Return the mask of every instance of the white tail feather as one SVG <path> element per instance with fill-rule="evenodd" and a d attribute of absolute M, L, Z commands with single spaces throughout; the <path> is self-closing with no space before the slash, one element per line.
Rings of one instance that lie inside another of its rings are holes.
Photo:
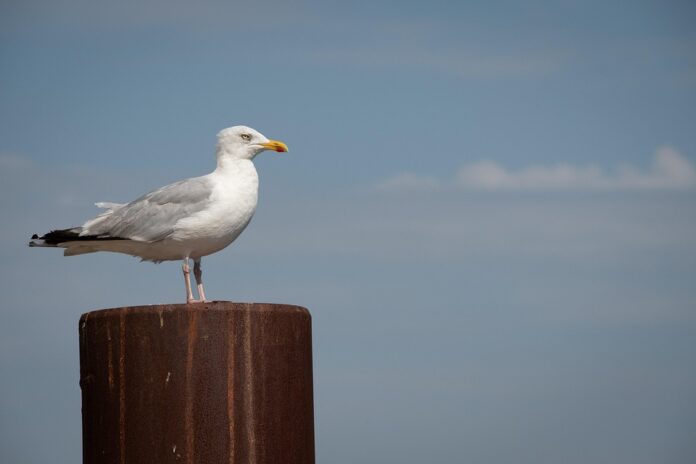
<path fill-rule="evenodd" d="M 110 202 L 98 202 L 94 204 L 99 208 L 108 209 L 112 209 L 123 206 L 123 204 L 116 203 Z"/>

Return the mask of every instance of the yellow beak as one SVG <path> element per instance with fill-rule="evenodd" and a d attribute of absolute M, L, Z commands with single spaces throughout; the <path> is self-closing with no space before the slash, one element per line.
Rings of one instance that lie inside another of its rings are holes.
<path fill-rule="evenodd" d="M 262 143 L 261 145 L 267 149 L 272 150 L 278 152 L 288 152 L 288 148 L 286 144 L 282 142 L 274 140 L 270 140 L 266 143 Z"/>

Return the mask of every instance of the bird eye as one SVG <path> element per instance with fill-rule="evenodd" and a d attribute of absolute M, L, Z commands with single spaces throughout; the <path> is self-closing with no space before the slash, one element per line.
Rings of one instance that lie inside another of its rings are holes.
<path fill-rule="evenodd" d="M 241 134 L 241 138 L 246 141 L 249 141 L 251 139 L 251 135 L 249 134 Z"/>

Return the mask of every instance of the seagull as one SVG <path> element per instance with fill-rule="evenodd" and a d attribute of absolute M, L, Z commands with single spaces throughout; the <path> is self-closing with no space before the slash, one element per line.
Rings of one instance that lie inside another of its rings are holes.
<path fill-rule="evenodd" d="M 282 142 L 269 139 L 254 129 L 244 126 L 235 126 L 221 130 L 217 136 L 217 167 L 211 174 L 179 181 L 150 192 L 126 204 L 101 202 L 94 205 L 106 210 L 78 227 L 54 230 L 41 236 L 33 235 L 29 247 L 63 247 L 65 257 L 101 251 L 123 253 L 156 263 L 182 259 L 187 303 L 207 302 L 202 281 L 201 258 L 221 250 L 231 244 L 248 225 L 257 207 L 258 193 L 258 175 L 252 160 L 262 151 L 288 152 L 288 147 Z M 193 271 L 197 287 L 198 299 L 194 298 L 191 286 L 189 260 L 193 260 Z"/>

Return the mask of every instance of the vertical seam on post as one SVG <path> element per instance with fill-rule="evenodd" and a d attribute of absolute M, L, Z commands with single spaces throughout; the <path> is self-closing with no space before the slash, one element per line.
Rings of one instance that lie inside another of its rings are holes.
<path fill-rule="evenodd" d="M 189 312 L 189 329 L 187 335 L 186 373 L 185 411 L 185 424 L 187 455 L 187 464 L 194 464 L 194 445 L 194 433 L 193 400 L 194 396 L 193 367 L 193 356 L 197 333 L 197 312 L 193 310 Z"/>
<path fill-rule="evenodd" d="M 125 422 L 125 409 L 126 405 L 125 390 L 125 313 L 121 313 L 119 316 L 119 422 L 120 464 L 126 464 L 126 455 Z"/>
<path fill-rule="evenodd" d="M 245 314 L 244 335 L 244 341 L 245 347 L 244 351 L 245 363 L 245 370 L 247 377 L 245 380 L 245 412 L 244 416 L 246 428 L 249 452 L 249 460 L 250 464 L 256 464 L 256 439 L 255 432 L 256 430 L 254 404 L 254 374 L 255 370 L 252 364 L 253 360 L 252 355 L 252 326 L 251 307 L 247 304 L 244 309 Z"/>
<path fill-rule="evenodd" d="M 107 362 L 108 376 L 109 394 L 113 390 L 114 384 L 114 374 L 113 351 L 111 331 L 109 320 L 106 320 L 107 338 L 108 345 L 107 350 L 107 355 L 108 359 Z"/>
<path fill-rule="evenodd" d="M 229 464 L 234 464 L 235 458 L 235 428 L 234 405 L 234 360 L 235 352 L 234 348 L 235 336 L 234 312 L 228 312 L 227 316 L 228 324 L 227 336 L 228 338 L 227 363 L 227 409 L 228 421 L 229 443 Z"/>

